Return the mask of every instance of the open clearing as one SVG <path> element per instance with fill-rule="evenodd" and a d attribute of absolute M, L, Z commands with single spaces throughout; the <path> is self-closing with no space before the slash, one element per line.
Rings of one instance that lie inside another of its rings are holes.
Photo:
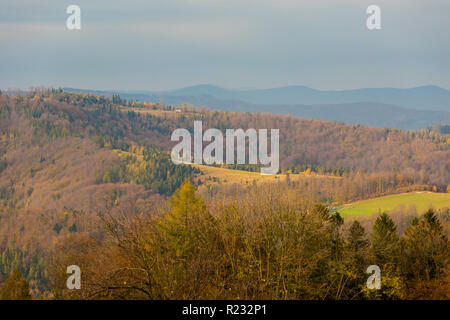
<path fill-rule="evenodd" d="M 450 193 L 419 192 L 409 193 L 385 196 L 373 199 L 360 201 L 346 205 L 340 208 L 339 212 L 344 215 L 355 214 L 367 214 L 393 210 L 402 206 L 406 208 L 411 205 L 415 205 L 418 213 L 421 214 L 431 207 L 437 209 L 450 206 Z"/>
<path fill-rule="evenodd" d="M 203 173 L 200 178 L 204 182 L 230 183 L 245 184 L 249 184 L 263 182 L 269 182 L 286 181 L 286 174 L 268 175 L 264 175 L 259 172 L 254 172 L 239 170 L 195 164 L 190 164 L 200 169 Z M 311 174 L 302 173 L 298 174 L 290 174 L 289 176 L 292 181 L 303 178 L 311 177 L 321 179 L 338 179 L 339 177 L 320 175 L 312 173 Z"/>

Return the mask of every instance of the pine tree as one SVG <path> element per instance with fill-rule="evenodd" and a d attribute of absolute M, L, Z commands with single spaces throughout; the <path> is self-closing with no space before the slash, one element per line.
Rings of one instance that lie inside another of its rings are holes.
<path fill-rule="evenodd" d="M 376 262 L 380 265 L 390 262 L 394 262 L 393 260 L 397 255 L 396 253 L 398 249 L 398 236 L 396 232 L 397 227 L 393 221 L 386 213 L 382 213 L 377 219 L 374 225 L 371 240 L 372 245 L 371 250 Z"/>
<path fill-rule="evenodd" d="M 347 247 L 354 252 L 357 252 L 365 248 L 369 245 L 369 241 L 366 238 L 364 227 L 356 220 L 352 223 L 352 224 L 349 230 L 349 233 Z"/>
<path fill-rule="evenodd" d="M 450 260 L 449 241 L 438 218 L 433 210 L 429 209 L 422 218 L 409 226 L 406 231 L 402 245 L 403 249 L 402 256 L 404 262 L 403 266 L 407 274 L 414 277 L 429 280 L 435 278 L 443 273 Z"/>

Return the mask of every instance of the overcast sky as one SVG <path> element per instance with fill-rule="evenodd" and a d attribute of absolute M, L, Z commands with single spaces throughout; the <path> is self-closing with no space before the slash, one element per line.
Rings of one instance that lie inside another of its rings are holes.
<path fill-rule="evenodd" d="M 122 1 L 100 0 L 0 0 L 0 88 L 36 86 L 40 85 L 98 89 L 153 90 L 171 89 L 198 84 L 214 84 L 229 88 L 265 88 L 289 85 L 304 85 L 319 89 L 344 89 L 368 87 L 409 87 L 432 84 L 450 89 L 450 0 L 189 0 L 130 0 Z M 382 30 L 369 31 L 366 26 L 366 8 L 374 3 L 381 7 Z M 71 3 L 81 6 L 81 31 L 66 30 L 66 9 Z"/>

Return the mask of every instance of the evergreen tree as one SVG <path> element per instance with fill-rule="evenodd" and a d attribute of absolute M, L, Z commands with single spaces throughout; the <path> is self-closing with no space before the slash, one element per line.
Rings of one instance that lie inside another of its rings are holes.
<path fill-rule="evenodd" d="M 371 250 L 377 264 L 381 266 L 389 262 L 394 262 L 393 260 L 396 256 L 396 252 L 398 248 L 398 236 L 396 232 L 397 227 L 393 221 L 386 213 L 382 213 L 377 219 L 374 225 L 371 240 L 372 245 Z"/>
<path fill-rule="evenodd" d="M 174 194 L 170 202 L 171 210 L 165 218 L 164 223 L 165 229 L 170 237 L 179 245 L 181 245 L 187 249 L 191 245 L 194 229 L 198 226 L 194 223 L 199 214 L 206 210 L 203 199 L 195 195 L 195 187 L 187 178 L 182 185 Z"/>
<path fill-rule="evenodd" d="M 429 280 L 435 278 L 443 273 L 448 265 L 450 260 L 450 256 L 448 236 L 446 235 L 440 222 L 433 209 L 429 209 L 422 218 L 409 226 L 405 232 L 404 238 L 402 244 L 402 249 L 403 267 L 407 275 L 411 277 Z"/>
<path fill-rule="evenodd" d="M 348 240 L 347 247 L 354 252 L 358 252 L 363 249 L 364 249 L 369 246 L 369 242 L 366 238 L 366 236 L 364 228 L 359 222 L 360 221 L 355 220 L 352 224 L 349 230 Z"/>

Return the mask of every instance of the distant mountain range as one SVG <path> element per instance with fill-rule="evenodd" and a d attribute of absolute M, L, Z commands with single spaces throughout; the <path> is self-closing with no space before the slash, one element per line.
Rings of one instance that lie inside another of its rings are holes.
<path fill-rule="evenodd" d="M 168 104 L 177 105 L 186 103 L 198 106 L 204 106 L 211 109 L 246 112 L 268 112 L 280 114 L 287 114 L 298 117 L 343 122 L 347 124 L 358 124 L 376 127 L 387 127 L 410 130 L 414 130 L 424 128 L 438 124 L 450 124 L 450 91 L 436 86 L 425 86 L 406 89 L 386 88 L 374 88 L 334 91 L 317 90 L 303 86 L 292 86 L 269 89 L 226 89 L 211 85 L 198 85 L 180 89 L 164 91 L 104 91 L 67 88 L 64 90 L 78 92 L 92 92 L 98 94 L 119 94 L 124 98 L 142 101 L 162 102 Z"/>

